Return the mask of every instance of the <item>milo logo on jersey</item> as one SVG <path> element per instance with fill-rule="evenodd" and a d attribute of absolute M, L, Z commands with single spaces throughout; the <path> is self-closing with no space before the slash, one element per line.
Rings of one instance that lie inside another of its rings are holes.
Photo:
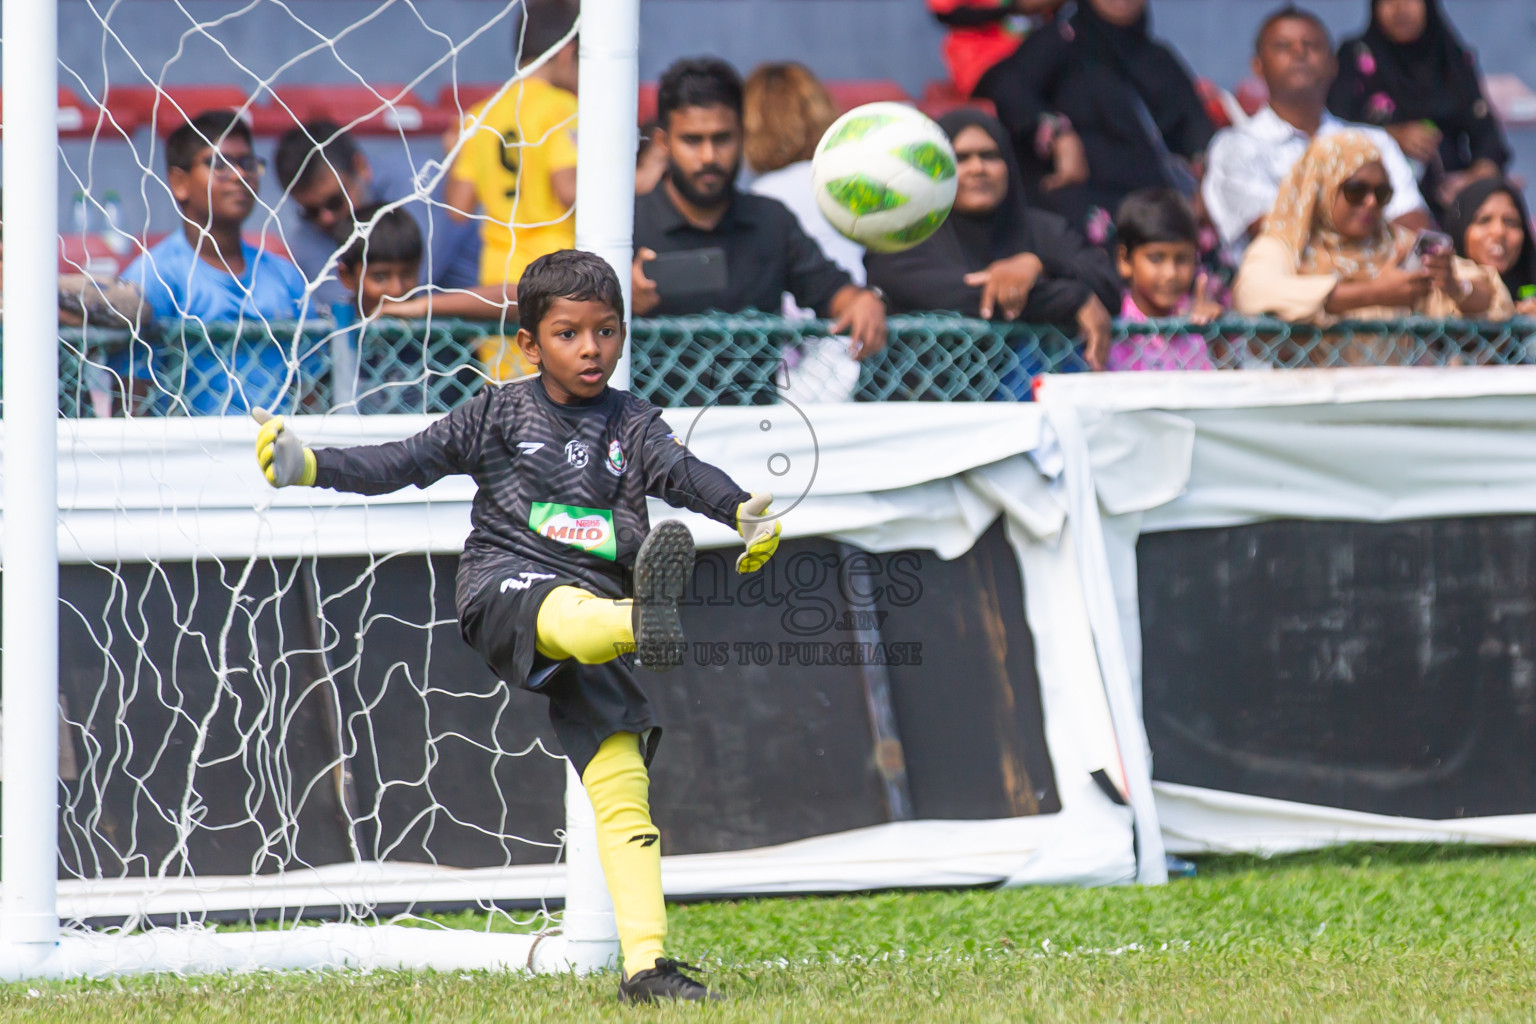
<path fill-rule="evenodd" d="M 538 534 L 555 541 L 566 544 L 608 560 L 616 560 L 616 540 L 612 511 L 571 506 L 545 502 L 533 502 L 531 506 L 528 526 Z"/>

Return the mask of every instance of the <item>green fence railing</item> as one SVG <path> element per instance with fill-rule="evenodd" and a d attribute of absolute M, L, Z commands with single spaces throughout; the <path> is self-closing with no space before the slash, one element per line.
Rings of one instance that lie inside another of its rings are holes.
<path fill-rule="evenodd" d="M 382 320 L 363 330 L 339 331 L 324 323 L 235 325 L 162 322 L 155 333 L 135 337 L 125 331 L 67 329 L 60 338 L 60 410 L 64 416 L 214 414 L 259 405 L 315 411 L 349 407 L 363 413 L 439 413 L 453 408 L 491 380 L 496 350 L 511 346 L 499 328 L 466 320 L 414 322 Z M 778 401 L 1028 401 L 1033 379 L 1044 374 L 1087 371 L 1079 341 L 1052 327 L 1001 324 L 940 314 L 891 317 L 887 349 L 859 364 L 846 357 L 842 343 L 826 337 L 827 323 L 749 314 L 638 320 L 633 325 L 632 390 L 660 405 L 769 404 Z M 1497 324 L 1428 320 L 1341 324 L 1325 328 L 1263 320 L 1227 319 L 1198 327 L 1179 321 L 1117 324 L 1113 339 L 1121 354 L 1158 349 L 1157 338 L 1179 337 L 1182 351 L 1196 338 L 1204 360 L 1217 369 L 1392 365 L 1413 366 L 1519 364 L 1536 360 L 1536 321 L 1518 320 Z"/>

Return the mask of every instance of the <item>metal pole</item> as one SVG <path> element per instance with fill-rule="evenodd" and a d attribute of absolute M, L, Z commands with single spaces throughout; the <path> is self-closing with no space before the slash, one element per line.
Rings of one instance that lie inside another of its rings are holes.
<path fill-rule="evenodd" d="M 3 623 L 0 627 L 3 728 L 3 787 L 0 810 L 0 936 L 9 943 L 51 945 L 58 941 L 57 888 L 58 634 L 57 499 L 58 331 L 57 316 L 57 0 L 5 2 L 0 27 L 5 107 L 3 162 L 5 262 L 4 447 Z"/>
<path fill-rule="evenodd" d="M 635 159 L 637 148 L 639 0 L 582 0 L 579 43 L 578 148 L 576 203 L 576 248 L 602 256 L 616 271 L 629 310 L 633 235 Z M 593 810 L 577 773 L 568 766 L 566 798 L 567 893 L 563 923 L 569 966 L 583 972 L 616 965 L 619 945 L 612 907 L 597 851 Z M 611 382 L 626 389 L 631 382 L 628 340 Z"/>
<path fill-rule="evenodd" d="M 576 248 L 600 255 L 614 267 L 622 287 L 627 311 L 630 301 L 633 240 L 635 162 L 637 149 L 639 0 L 582 0 L 579 49 L 578 152 L 576 203 Z M 615 387 L 628 388 L 630 383 L 629 343 L 611 380 Z"/>

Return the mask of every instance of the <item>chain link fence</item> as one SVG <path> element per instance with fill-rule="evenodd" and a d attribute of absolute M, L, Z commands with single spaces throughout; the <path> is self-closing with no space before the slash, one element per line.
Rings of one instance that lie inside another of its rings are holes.
<path fill-rule="evenodd" d="M 341 331 L 325 324 L 213 324 L 166 320 L 135 336 L 123 330 L 64 329 L 60 339 L 60 413 L 67 417 L 219 414 L 258 405 L 290 411 L 350 410 L 365 414 L 440 413 L 451 409 L 497 377 L 531 369 L 517 360 L 510 332 L 484 323 L 442 319 L 422 322 L 387 320 Z M 1039 374 L 1088 371 L 1079 341 L 1053 327 L 1003 324 L 938 314 L 891 317 L 888 347 L 861 363 L 847 357 L 845 340 L 827 337 L 827 323 L 751 314 L 636 320 L 633 326 L 633 391 L 660 405 L 771 404 L 780 401 L 1028 401 Z M 1223 370 L 1376 365 L 1423 366 L 1521 364 L 1533 361 L 1536 321 L 1522 319 L 1499 324 L 1430 320 L 1341 324 L 1323 328 L 1268 320 L 1226 319 L 1205 326 L 1166 320 L 1116 325 L 1111 347 L 1120 365 L 1167 364 L 1169 350 L 1200 355 L 1182 365 Z"/>

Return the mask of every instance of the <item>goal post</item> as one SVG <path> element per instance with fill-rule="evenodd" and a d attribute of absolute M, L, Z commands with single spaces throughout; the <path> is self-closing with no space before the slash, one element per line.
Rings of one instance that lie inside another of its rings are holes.
<path fill-rule="evenodd" d="M 580 9 L 576 216 L 576 248 L 602 256 L 616 271 L 623 294 L 627 329 L 631 294 L 635 169 L 637 145 L 639 0 L 582 0 Z M 566 810 L 567 897 L 563 922 L 569 960 L 576 969 L 595 969 L 615 965 L 618 953 L 617 929 L 597 850 L 594 812 L 578 775 L 568 763 Z M 616 387 L 630 386 L 630 341 L 626 330 L 625 347 L 612 379 Z"/>
<path fill-rule="evenodd" d="M 58 726 L 57 395 L 58 391 L 57 152 L 57 0 L 33 0 L 3 5 L 3 87 L 5 98 L 3 187 L 10 199 L 4 218 L 6 253 L 4 284 L 8 289 L 5 327 L 13 342 L 3 347 L 4 402 L 3 667 L 3 789 L 0 813 L 0 908 L 0 937 L 22 961 L 48 954 L 58 937 L 57 890 L 58 838 Z"/>
<path fill-rule="evenodd" d="M 599 255 L 611 264 L 618 276 L 627 312 L 631 300 L 635 173 L 637 146 L 639 0 L 581 0 L 581 22 L 579 42 L 580 86 L 578 97 L 578 152 L 576 206 L 576 248 Z M 630 344 L 627 336 L 624 352 L 612 378 L 615 386 L 626 388 L 630 385 Z"/>

